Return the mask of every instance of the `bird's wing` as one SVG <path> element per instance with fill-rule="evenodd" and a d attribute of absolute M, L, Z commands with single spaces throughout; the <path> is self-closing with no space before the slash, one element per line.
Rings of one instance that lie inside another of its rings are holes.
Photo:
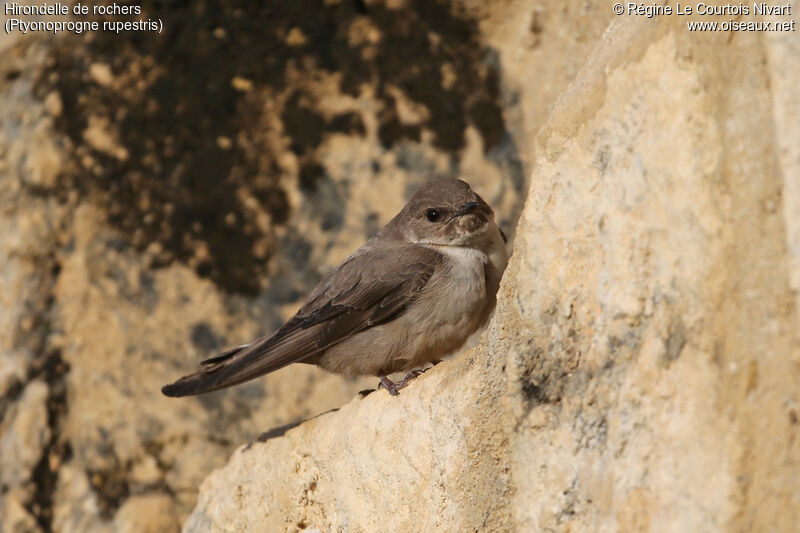
<path fill-rule="evenodd" d="M 422 246 L 404 245 L 373 247 L 368 243 L 323 279 L 300 310 L 273 335 L 230 350 L 203 362 L 200 370 L 164 387 L 161 391 L 168 396 L 185 396 L 216 390 L 243 382 L 273 371 L 292 363 L 311 359 L 329 347 L 359 332 L 387 321 L 401 313 L 423 288 L 434 272 L 441 259 L 441 254 Z"/>

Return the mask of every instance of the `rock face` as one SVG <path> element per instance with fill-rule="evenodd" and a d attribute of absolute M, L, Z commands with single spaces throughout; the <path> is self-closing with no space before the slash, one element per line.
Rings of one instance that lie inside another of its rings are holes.
<path fill-rule="evenodd" d="M 613 18 L 609 8 L 584 2 L 432 2 L 427 0 L 271 2 L 248 10 L 213 0 L 182 4 L 142 1 L 144 14 L 164 19 L 165 34 L 3 35 L 0 45 L 0 532 L 210 531 L 569 531 L 793 531 L 800 518 L 800 316 L 800 44 L 794 33 L 689 32 L 682 17 Z M 322 275 L 388 220 L 422 181 L 444 176 L 464 176 L 495 206 L 515 245 L 495 317 L 476 348 L 429 371 L 393 399 L 383 391 L 358 396 L 374 379 L 348 381 L 299 365 L 231 390 L 179 401 L 161 397 L 159 388 L 217 350 L 274 330 Z"/>
<path fill-rule="evenodd" d="M 607 24 L 610 12 L 581 4 L 511 2 L 487 7 L 484 2 L 410 1 L 363 2 L 308 0 L 236 8 L 221 0 L 200 0 L 190 6 L 146 0 L 139 2 L 145 16 L 162 18 L 165 33 L 5 34 L 0 39 L 0 501 L 0 532 L 177 531 L 196 505 L 198 485 L 241 444 L 272 428 L 294 423 L 345 404 L 376 380 L 346 380 L 303 366 L 292 367 L 241 387 L 197 398 L 174 401 L 161 396 L 159 389 L 220 349 L 273 331 L 299 304 L 327 268 L 338 263 L 392 216 L 420 184 L 435 177 L 465 177 L 498 211 L 502 227 L 511 235 L 521 210 L 533 159 L 532 137 L 546 118 L 548 107 L 572 79 Z M 567 22 L 580 25 L 580 39 L 565 30 Z"/>
<path fill-rule="evenodd" d="M 800 221 L 798 41 L 793 34 L 689 33 L 680 17 L 653 20 L 625 18 L 612 23 L 569 88 L 561 95 L 532 147 L 533 176 L 494 318 L 477 348 L 424 374 L 394 399 L 380 390 L 267 440 L 243 446 L 202 484 L 198 504 L 183 531 L 548 531 L 793 531 L 800 520 L 800 323 L 797 286 Z"/>

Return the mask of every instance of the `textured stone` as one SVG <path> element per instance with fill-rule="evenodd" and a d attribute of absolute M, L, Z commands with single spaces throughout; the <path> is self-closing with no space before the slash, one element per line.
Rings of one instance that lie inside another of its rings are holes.
<path fill-rule="evenodd" d="M 118 533 L 163 533 L 176 532 L 180 530 L 180 524 L 178 520 L 178 516 L 175 512 L 173 499 L 163 494 L 150 494 L 141 496 L 134 496 L 126 500 L 115 516 L 114 523 L 114 531 Z"/>
<path fill-rule="evenodd" d="M 504 493 L 495 489 L 507 481 L 509 472 L 499 458 L 504 455 L 507 442 L 497 428 L 499 407 L 488 393 L 498 387 L 491 374 L 486 381 L 474 358 L 464 358 L 444 363 L 425 373 L 395 398 L 380 390 L 346 405 L 334 413 L 325 414 L 264 443 L 254 443 L 238 450 L 225 468 L 217 471 L 204 482 L 197 508 L 183 530 L 188 531 L 288 531 L 314 527 L 327 531 L 368 531 L 385 527 L 388 519 L 397 531 L 472 530 L 487 522 L 500 526 L 505 522 Z M 466 416 L 465 404 L 470 406 L 475 416 Z"/>
<path fill-rule="evenodd" d="M 0 424 L 0 486 L 19 486 L 32 482 L 34 469 L 41 458 L 45 445 L 51 433 L 48 426 L 46 401 L 48 396 L 48 386 L 41 381 L 36 380 L 27 384 L 18 401 L 6 413 Z"/>
<path fill-rule="evenodd" d="M 493 320 L 475 351 L 433 368 L 394 399 L 378 391 L 266 441 L 244 446 L 202 484 L 198 505 L 183 531 L 294 531 L 308 528 L 328 531 L 417 530 L 466 531 L 793 531 L 798 523 L 800 338 L 794 254 L 797 131 L 796 74 L 782 69 L 793 62 L 794 35 L 689 33 L 680 17 L 653 20 L 619 19 L 609 27 L 577 77 L 556 103 L 533 148 L 533 178 Z"/>
<path fill-rule="evenodd" d="M 450 6 L 425 0 L 377 2 L 299 2 L 245 9 L 205 0 L 192 9 L 145 0 L 144 14 L 162 16 L 170 36 L 130 39 L 128 34 L 4 36 L 0 41 L 0 438 L 0 527 L 4 531 L 108 532 L 118 530 L 172 530 L 190 514 L 186 530 L 550 530 L 791 531 L 798 520 L 798 425 L 800 198 L 797 38 L 787 33 L 689 33 L 680 17 L 639 20 L 613 16 L 607 6 L 578 2 L 457 2 Z M 496 207 L 504 228 L 512 235 L 527 190 L 529 197 L 494 321 L 477 348 L 426 373 L 395 399 L 381 391 L 350 400 L 376 380 L 346 380 L 300 365 L 228 391 L 178 402 L 161 397 L 159 388 L 217 350 L 274 330 L 322 275 L 390 218 L 419 183 L 440 176 L 464 176 Z M 270 428 L 261 441 L 235 452 L 228 465 L 201 482 L 239 446 Z"/>
<path fill-rule="evenodd" d="M 520 225 L 516 260 L 526 262 L 534 274 L 516 292 L 516 306 L 503 303 L 529 325 L 535 357 L 517 348 L 512 352 L 517 364 L 511 367 L 530 397 L 514 440 L 517 523 L 526 528 L 705 530 L 791 530 L 797 519 L 798 446 L 796 416 L 798 369 L 797 310 L 791 286 L 782 198 L 785 183 L 794 179 L 776 166 L 777 137 L 769 101 L 773 73 L 766 65 L 762 35 L 689 35 L 680 20 L 659 23 L 613 24 L 580 76 L 562 98 L 538 138 L 537 179 Z M 569 305 L 574 309 L 569 319 L 557 311 Z"/>
<path fill-rule="evenodd" d="M 28 499 L 28 495 L 20 495 L 21 489 L 15 488 L 7 492 L 0 503 L 0 530 L 9 533 L 38 533 L 42 531 L 35 519 L 27 509 L 23 506 L 22 502 Z"/>
<path fill-rule="evenodd" d="M 0 490 L 0 507 L 21 510 L 47 531 L 106 532 L 130 523 L 131 513 L 172 500 L 171 513 L 182 522 L 195 505 L 199 483 L 214 469 L 222 465 L 236 446 L 271 428 L 285 426 L 343 405 L 376 379 L 345 380 L 306 366 L 291 367 L 244 386 L 198 398 L 167 400 L 158 389 L 216 351 L 273 331 L 298 305 L 324 272 L 341 260 L 392 217 L 418 185 L 435 177 L 463 176 L 496 207 L 504 230 L 511 235 L 523 202 L 529 159 L 518 150 L 545 119 L 545 111 L 588 54 L 593 38 L 572 44 L 558 29 L 561 20 L 580 14 L 585 34 L 599 36 L 605 24 L 597 9 L 551 7 L 540 44 L 517 50 L 513 41 L 528 36 L 532 8 L 519 1 L 488 10 L 479 2 L 289 2 L 278 15 L 270 5 L 234 9 L 219 0 L 202 1 L 196 9 L 144 0 L 143 12 L 164 19 L 166 35 L 141 38 L 129 33 L 6 35 L 0 42 L 0 340 L 0 418 L 16 410 L 30 382 L 47 385 L 47 413 L 27 430 L 45 430 L 35 488 L 24 475 Z M 532 73 L 548 64 L 549 48 L 561 49 L 560 66 L 535 77 Z"/>

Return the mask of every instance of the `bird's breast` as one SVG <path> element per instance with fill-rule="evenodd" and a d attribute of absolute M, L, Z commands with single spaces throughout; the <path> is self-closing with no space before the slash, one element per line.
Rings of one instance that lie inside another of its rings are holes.
<path fill-rule="evenodd" d="M 443 327 L 447 330 L 456 329 L 475 329 L 487 303 L 487 293 L 485 269 L 488 262 L 487 254 L 479 250 L 465 247 L 441 246 L 436 250 L 444 256 L 444 260 L 434 276 L 426 287 L 424 296 L 420 299 L 418 313 L 426 315 L 426 322 L 432 327 Z"/>

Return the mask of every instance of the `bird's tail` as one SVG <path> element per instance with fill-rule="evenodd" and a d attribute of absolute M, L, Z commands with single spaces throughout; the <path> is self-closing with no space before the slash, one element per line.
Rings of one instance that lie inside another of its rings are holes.
<path fill-rule="evenodd" d="M 224 368 L 228 366 L 235 356 L 250 347 L 249 343 L 225 351 L 214 357 L 206 359 L 201 362 L 201 369 L 194 373 L 183 377 L 177 381 L 162 388 L 162 393 L 170 397 L 179 397 L 198 394 L 215 390 L 230 385 L 227 384 L 220 386 L 218 380 L 214 379 Z"/>
<path fill-rule="evenodd" d="M 284 367 L 294 362 L 310 362 L 319 351 L 317 340 L 326 324 L 317 324 L 304 328 L 299 321 L 291 321 L 272 336 L 259 339 L 251 343 L 234 348 L 202 362 L 201 367 L 198 371 L 162 388 L 162 392 L 167 396 L 176 397 L 200 394 L 239 384 Z"/>

